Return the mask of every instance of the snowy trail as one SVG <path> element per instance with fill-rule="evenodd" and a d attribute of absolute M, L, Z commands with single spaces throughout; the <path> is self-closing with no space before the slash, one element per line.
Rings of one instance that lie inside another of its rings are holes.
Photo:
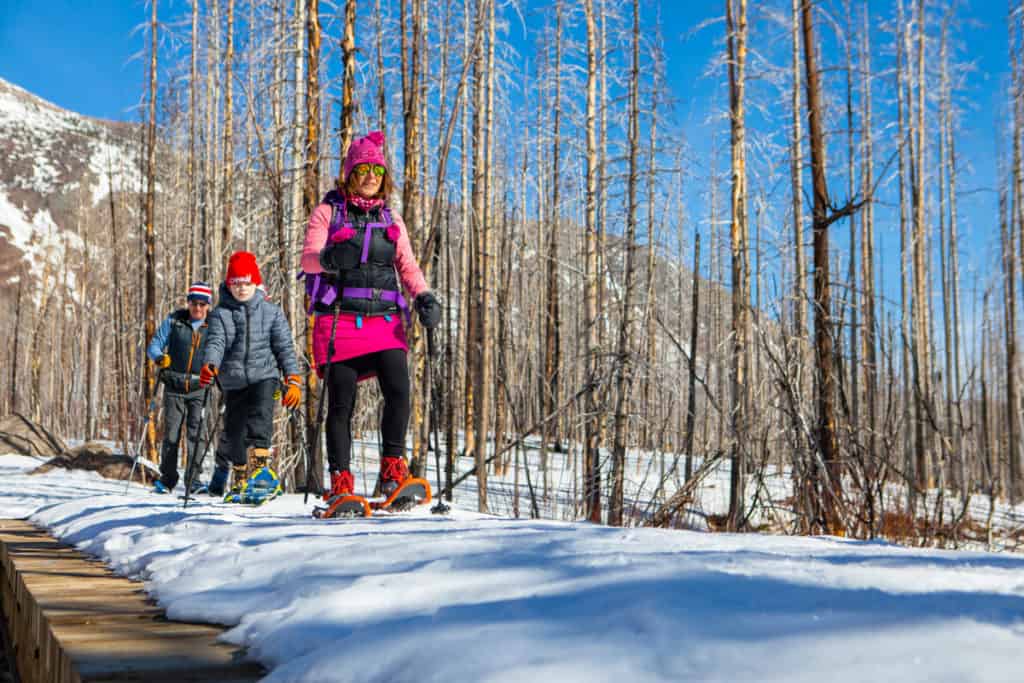
<path fill-rule="evenodd" d="M 846 540 L 604 528 L 585 524 L 503 519 L 460 510 L 442 519 L 421 508 L 408 515 L 322 522 L 310 519 L 300 496 L 285 496 L 258 510 L 205 502 L 183 511 L 177 498 L 153 496 L 137 485 L 123 496 L 123 486 L 82 472 L 26 476 L 33 460 L 0 457 L 0 516 L 30 518 L 62 539 L 109 562 L 118 572 L 141 578 L 171 617 L 232 625 L 225 638 L 244 646 L 271 671 L 266 681 L 746 681 L 1020 681 L 1024 675 L 1024 558 L 1014 555 L 920 550 Z"/>

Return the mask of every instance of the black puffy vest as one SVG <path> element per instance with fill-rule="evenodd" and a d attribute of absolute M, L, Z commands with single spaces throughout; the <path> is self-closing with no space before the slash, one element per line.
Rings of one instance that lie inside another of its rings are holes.
<path fill-rule="evenodd" d="M 165 381 L 172 390 L 188 392 L 199 389 L 197 380 L 202 366 L 203 348 L 206 338 L 208 327 L 205 319 L 197 330 L 193 330 L 188 309 L 178 309 L 170 316 L 172 321 L 170 332 L 167 343 L 167 352 L 171 359 L 171 364 L 164 372 Z"/>
<path fill-rule="evenodd" d="M 400 292 L 398 278 L 394 265 L 396 245 L 386 237 L 386 228 L 390 222 L 385 220 L 384 210 L 378 208 L 365 212 L 349 203 L 343 215 L 341 202 L 330 201 L 332 208 L 332 234 L 336 225 L 339 229 L 346 224 L 355 231 L 354 237 L 345 241 L 328 245 L 325 250 L 332 250 L 331 259 L 341 265 L 337 280 L 325 273 L 324 278 L 338 287 L 338 298 L 331 307 L 317 302 L 313 309 L 319 313 L 333 312 L 335 305 L 343 312 L 367 316 L 397 314 L 400 307 L 394 302 L 373 297 L 345 296 L 344 289 Z M 366 253 L 366 261 L 362 260 L 368 232 L 370 236 L 370 243 Z"/>

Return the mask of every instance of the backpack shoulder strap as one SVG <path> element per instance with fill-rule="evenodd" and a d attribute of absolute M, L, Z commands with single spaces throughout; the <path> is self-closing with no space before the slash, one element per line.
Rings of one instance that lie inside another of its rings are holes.
<path fill-rule="evenodd" d="M 331 207 L 331 216 L 328 229 L 328 239 L 342 227 L 347 221 L 347 212 L 343 202 L 339 208 L 339 203 L 332 201 L 328 203 Z"/>

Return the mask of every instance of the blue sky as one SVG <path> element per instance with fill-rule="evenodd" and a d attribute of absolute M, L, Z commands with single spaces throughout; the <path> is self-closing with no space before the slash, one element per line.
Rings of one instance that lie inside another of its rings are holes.
<path fill-rule="evenodd" d="M 131 109 L 139 101 L 143 83 L 142 63 L 131 57 L 142 48 L 142 34 L 133 34 L 133 28 L 145 20 L 145 7 L 134 0 L 100 0 L 87 2 L 64 0 L 3 0 L 0 4 L 0 76 L 58 105 L 87 115 L 118 120 L 137 119 Z M 177 2 L 179 10 L 185 6 L 183 2 Z"/>

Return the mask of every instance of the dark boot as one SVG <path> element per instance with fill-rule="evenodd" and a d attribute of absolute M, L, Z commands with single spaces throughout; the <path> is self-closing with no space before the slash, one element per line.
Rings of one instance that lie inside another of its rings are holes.
<path fill-rule="evenodd" d="M 217 497 L 222 497 L 225 492 L 225 488 L 227 484 L 229 470 L 218 466 L 215 468 L 209 484 L 208 491 L 209 495 Z"/>

